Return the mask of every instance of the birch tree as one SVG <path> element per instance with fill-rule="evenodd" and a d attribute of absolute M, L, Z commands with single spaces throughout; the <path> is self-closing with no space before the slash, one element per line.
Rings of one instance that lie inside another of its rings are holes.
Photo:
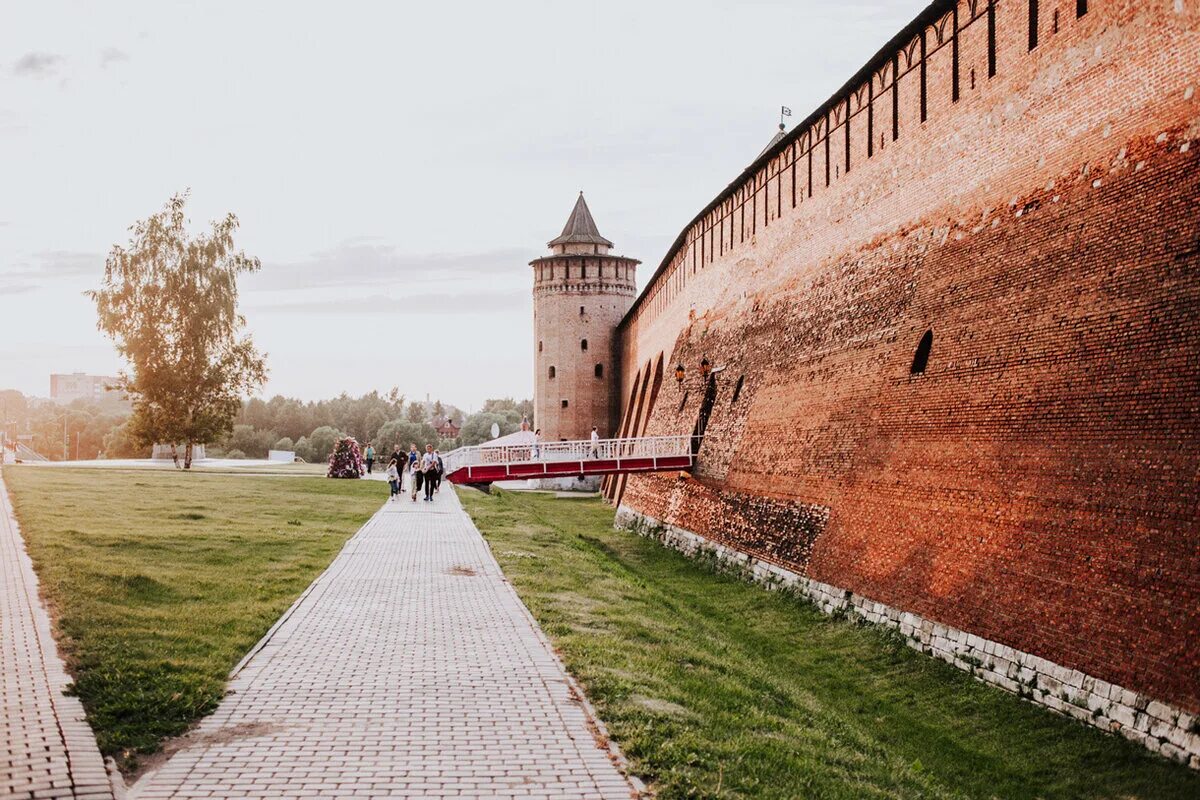
<path fill-rule="evenodd" d="M 111 338 L 128 367 L 119 374 L 119 388 L 128 394 L 134 406 L 128 432 L 142 444 L 184 444 L 184 468 L 191 467 L 194 444 L 210 442 L 229 431 L 244 397 L 262 385 L 266 377 L 265 360 L 244 330 L 245 318 L 237 311 L 238 277 L 259 270 L 260 261 L 235 248 L 234 235 L 240 225 L 233 213 L 212 223 L 208 232 L 190 236 L 184 211 L 188 193 L 174 195 L 161 211 L 133 225 L 127 246 L 115 245 L 107 256 L 102 287 L 88 293 L 97 306 L 99 329 Z"/>

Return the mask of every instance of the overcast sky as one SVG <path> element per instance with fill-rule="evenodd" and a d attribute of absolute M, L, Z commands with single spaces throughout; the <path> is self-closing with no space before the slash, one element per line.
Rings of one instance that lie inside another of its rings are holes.
<path fill-rule="evenodd" d="M 641 286 L 683 225 L 755 157 L 773 133 L 780 104 L 792 107 L 797 122 L 820 104 L 926 4 L 926 0 L 735 2 L 354 2 L 151 1 L 57 2 L 6 3 L 0 46 L 0 386 L 46 397 L 51 372 L 113 373 L 121 365 L 82 292 L 99 284 L 106 250 L 174 193 L 190 187 L 193 228 L 231 210 L 241 218 L 240 245 L 263 261 L 262 273 L 243 281 L 242 308 L 272 371 L 265 391 L 312 399 L 397 386 L 410 397 L 436 396 L 475 409 L 487 397 L 532 395 L 531 260 L 558 234 L 582 188 L 602 233 L 624 254 L 641 259 Z"/>

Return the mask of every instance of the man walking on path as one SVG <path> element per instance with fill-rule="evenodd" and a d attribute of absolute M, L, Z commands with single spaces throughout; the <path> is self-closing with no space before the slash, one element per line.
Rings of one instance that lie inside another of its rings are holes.
<path fill-rule="evenodd" d="M 589 457 L 595 458 L 599 458 L 599 436 L 597 428 L 594 426 L 591 431 L 591 444 Z"/>
<path fill-rule="evenodd" d="M 365 457 L 367 474 L 372 474 L 373 466 L 375 459 L 375 450 L 372 444 L 368 441 L 364 455 Z"/>
<path fill-rule="evenodd" d="M 432 502 L 437 463 L 436 457 L 433 452 L 433 446 L 430 444 L 426 444 L 426 451 L 421 461 L 421 470 L 424 476 L 424 500 Z"/>

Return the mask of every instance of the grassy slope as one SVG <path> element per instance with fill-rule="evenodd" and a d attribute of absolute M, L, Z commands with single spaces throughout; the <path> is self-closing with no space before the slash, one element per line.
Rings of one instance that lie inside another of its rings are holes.
<path fill-rule="evenodd" d="M 1135 745 L 1042 710 L 912 650 L 882 630 L 827 618 L 802 601 L 724 576 L 646 539 L 612 530 L 612 510 L 597 501 L 557 501 L 550 497 L 502 493 L 490 497 L 466 490 L 462 498 L 519 593 L 560 650 L 570 671 L 584 683 L 600 714 L 638 772 L 652 779 L 661 797 L 852 798 L 906 797 L 1027 798 L 1200 798 L 1200 775 L 1152 756 Z"/>
<path fill-rule="evenodd" d="M 223 694 L 227 673 L 337 553 L 342 545 L 383 502 L 387 488 L 373 482 L 136 470 L 6 467 L 3 474 L 45 595 L 55 611 L 62 645 L 102 750 L 132 768 L 136 752 L 152 752 L 162 738 L 182 732 L 195 719 L 213 710 Z"/>

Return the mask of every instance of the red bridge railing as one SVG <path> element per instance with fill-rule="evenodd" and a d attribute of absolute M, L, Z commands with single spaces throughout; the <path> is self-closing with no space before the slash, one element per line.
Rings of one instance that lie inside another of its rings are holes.
<path fill-rule="evenodd" d="M 681 435 L 598 440 L 595 444 L 588 440 L 517 444 L 497 446 L 483 445 L 456 449 L 443 457 L 447 478 L 457 484 L 484 484 L 502 480 L 662 471 L 688 470 L 693 467 L 692 435 Z"/>

